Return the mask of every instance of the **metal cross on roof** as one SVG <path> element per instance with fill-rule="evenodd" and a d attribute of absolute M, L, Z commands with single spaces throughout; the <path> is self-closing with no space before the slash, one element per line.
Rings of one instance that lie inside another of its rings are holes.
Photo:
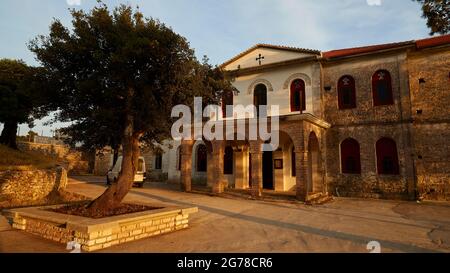
<path fill-rule="evenodd" d="M 260 53 L 257 59 L 256 57 L 256 61 L 259 61 L 259 65 L 261 65 L 261 61 L 265 59 L 264 58 Z"/>

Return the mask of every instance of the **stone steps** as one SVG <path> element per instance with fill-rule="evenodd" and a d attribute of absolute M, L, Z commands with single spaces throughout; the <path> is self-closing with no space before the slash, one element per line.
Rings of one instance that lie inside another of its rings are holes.
<path fill-rule="evenodd" d="M 308 205 L 320 205 L 324 204 L 333 200 L 332 196 L 331 196 L 327 193 L 313 193 L 308 195 L 305 203 Z"/>

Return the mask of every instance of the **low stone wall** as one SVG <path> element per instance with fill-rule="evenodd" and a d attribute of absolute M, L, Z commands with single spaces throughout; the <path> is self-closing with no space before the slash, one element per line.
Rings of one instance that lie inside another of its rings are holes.
<path fill-rule="evenodd" d="M 328 187 L 330 192 L 334 195 L 338 195 L 342 197 L 370 198 L 379 199 L 410 200 L 415 197 L 408 194 L 408 182 L 400 176 L 392 176 L 388 175 L 384 176 L 372 175 L 340 175 L 331 180 Z"/>
<path fill-rule="evenodd" d="M 119 244 L 188 228 L 188 223 L 189 215 L 198 211 L 197 207 L 189 208 L 183 208 L 171 207 L 98 219 L 94 219 L 57 213 L 45 209 L 58 207 L 56 206 L 47 206 L 6 210 L 4 213 L 10 220 L 13 224 L 13 228 L 22 230 L 58 242 L 63 243 L 74 242 L 79 244 L 82 250 L 89 252 L 106 248 Z"/>
<path fill-rule="evenodd" d="M 448 174 L 440 174 L 442 175 L 434 174 L 430 175 L 417 175 L 417 188 L 419 196 L 419 199 L 427 200 L 444 201 L 450 201 L 450 179 Z"/>
<path fill-rule="evenodd" d="M 56 192 L 65 188 L 67 184 L 67 173 L 65 169 L 61 167 L 57 167 L 57 168 L 45 170 L 30 170 L 26 171 L 16 170 L 12 170 L 0 171 L 0 198 L 16 205 L 25 204 L 45 198 L 51 193 Z"/>
<path fill-rule="evenodd" d="M 71 149 L 70 146 L 63 144 L 50 144 L 27 142 L 18 142 L 17 144 L 20 150 L 27 151 L 37 152 L 64 162 L 66 168 L 70 174 L 76 175 L 88 173 L 90 172 L 89 167 L 89 161 L 83 159 L 83 153 L 77 150 Z"/>

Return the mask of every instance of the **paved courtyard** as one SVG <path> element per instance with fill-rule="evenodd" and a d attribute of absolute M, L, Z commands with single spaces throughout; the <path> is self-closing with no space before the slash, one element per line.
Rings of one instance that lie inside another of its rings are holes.
<path fill-rule="evenodd" d="M 148 203 L 199 207 L 199 212 L 191 216 L 190 228 L 182 231 L 136 241 L 102 250 L 101 252 L 367 252 L 367 242 L 377 241 L 381 244 L 382 252 L 450 252 L 450 203 L 426 203 L 418 204 L 411 202 L 350 199 L 339 198 L 330 203 L 319 206 L 308 206 L 291 202 L 246 200 L 238 197 L 216 197 L 205 194 L 185 193 L 174 190 L 161 183 L 147 183 L 144 189 L 133 189 L 127 197 L 126 201 L 136 201 Z M 4 218 L 0 218 L 0 252 L 68 252 L 63 245 L 21 231 L 11 230 Z M 105 190 L 104 177 L 76 177 L 70 179 L 68 190 L 94 198 Z"/>

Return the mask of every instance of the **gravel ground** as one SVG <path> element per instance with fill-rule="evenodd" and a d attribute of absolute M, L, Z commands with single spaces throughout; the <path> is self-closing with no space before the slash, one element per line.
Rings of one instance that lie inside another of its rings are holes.
<path fill-rule="evenodd" d="M 198 206 L 199 213 L 191 215 L 190 228 L 177 232 L 115 246 L 99 252 L 295 252 L 368 252 L 367 245 L 369 241 L 379 241 L 382 252 L 450 252 L 450 203 L 425 203 L 419 204 L 412 202 L 352 199 L 339 198 L 322 206 L 308 206 L 297 203 L 276 201 L 276 202 L 248 200 L 236 197 L 217 197 L 204 194 L 179 192 L 172 187 L 162 183 L 147 183 L 143 189 L 133 189 L 127 197 L 126 201 L 137 201 L 151 205 Z M 5 220 L 0 218 L 0 252 L 68 252 L 63 245 L 20 231 L 11 230 Z M 105 190 L 104 177 L 90 177 L 71 177 L 67 190 L 95 198 Z"/>

